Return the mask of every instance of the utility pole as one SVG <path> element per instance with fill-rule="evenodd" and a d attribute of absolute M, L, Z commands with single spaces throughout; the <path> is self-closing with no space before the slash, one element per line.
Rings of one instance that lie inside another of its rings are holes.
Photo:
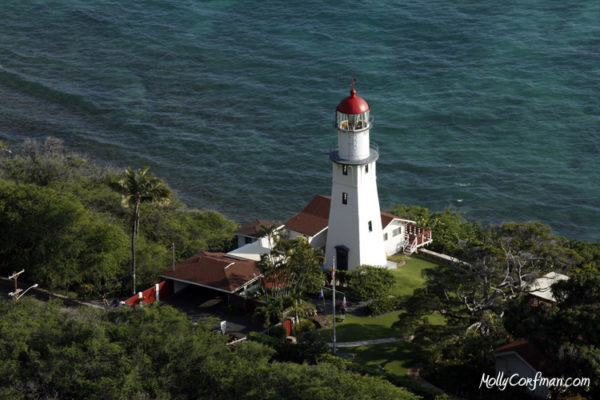
<path fill-rule="evenodd" d="M 173 241 L 172 243 L 172 265 L 173 269 L 175 265 L 175 245 Z"/>
<path fill-rule="evenodd" d="M 10 279 L 14 279 L 15 288 L 14 292 L 9 293 L 9 296 L 13 297 L 14 301 L 18 300 L 25 295 L 26 292 L 33 288 L 37 288 L 38 284 L 37 283 L 24 290 L 18 288 L 18 278 L 21 274 L 25 272 L 24 268 L 23 270 L 13 273 L 14 274 L 7 278 Z"/>
<path fill-rule="evenodd" d="M 11 295 L 15 301 L 19 298 L 18 297 L 19 293 L 23 290 L 18 288 L 18 278 L 21 274 L 25 272 L 24 268 L 22 270 L 18 272 L 14 272 L 11 276 L 8 277 L 8 279 L 13 279 L 15 288 L 14 292 L 9 293 L 10 297 Z"/>
<path fill-rule="evenodd" d="M 336 287 L 335 269 L 336 265 L 336 258 L 334 254 L 333 259 L 332 275 L 333 285 L 333 292 L 332 296 L 333 300 L 333 353 L 335 356 L 336 352 L 336 313 L 335 315 L 336 307 L 336 302 L 335 298 L 336 292 L 335 285 Z"/>

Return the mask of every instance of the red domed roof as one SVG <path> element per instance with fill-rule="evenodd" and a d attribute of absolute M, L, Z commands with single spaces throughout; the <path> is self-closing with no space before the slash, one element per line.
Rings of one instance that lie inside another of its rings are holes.
<path fill-rule="evenodd" d="M 362 98 L 356 95 L 356 91 L 353 87 L 350 92 L 350 96 L 342 100 L 337 107 L 337 111 L 346 114 L 361 114 L 369 111 L 370 107 L 366 101 Z"/>

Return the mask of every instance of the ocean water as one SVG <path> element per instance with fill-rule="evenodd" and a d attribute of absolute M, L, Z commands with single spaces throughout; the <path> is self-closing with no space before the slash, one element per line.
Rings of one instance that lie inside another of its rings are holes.
<path fill-rule="evenodd" d="M 257 217 L 284 220 L 302 208 L 316 193 L 330 193 L 331 167 L 327 152 L 336 135 L 333 126 L 335 107 L 348 92 L 351 76 L 357 78 L 357 93 L 369 102 L 374 122 L 371 139 L 379 144 L 378 181 L 382 209 L 401 203 L 416 204 L 439 210 L 449 207 L 462 211 L 469 218 L 489 223 L 538 220 L 551 225 L 556 233 L 583 240 L 600 241 L 600 2 L 596 0 L 503 0 L 439 0 L 335 2 L 241 1 L 140 0 L 135 2 L 119 0 L 2 0 L 0 14 L 0 139 L 16 147 L 26 138 L 59 137 L 72 149 L 115 167 L 152 167 L 191 207 L 217 210 L 241 223 Z"/>

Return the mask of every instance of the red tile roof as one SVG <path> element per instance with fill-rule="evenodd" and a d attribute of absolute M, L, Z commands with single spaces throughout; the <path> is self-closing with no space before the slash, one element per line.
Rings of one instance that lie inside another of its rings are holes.
<path fill-rule="evenodd" d="M 331 198 L 328 196 L 316 195 L 304 209 L 294 216 L 287 220 L 284 224 L 288 229 L 311 236 L 315 235 L 327 227 L 328 223 Z"/>
<path fill-rule="evenodd" d="M 294 216 L 287 220 L 284 224 L 288 229 L 311 236 L 315 235 L 324 229 L 328 226 L 331 198 L 330 196 L 316 195 L 304 209 Z M 381 216 L 382 228 L 384 228 L 394 219 L 404 219 L 386 212 L 381 212 Z"/>
<path fill-rule="evenodd" d="M 260 219 L 256 219 L 243 225 L 233 233 L 240 235 L 255 237 L 259 237 L 259 236 L 262 231 L 262 226 L 272 227 L 271 226 L 279 227 L 281 224 L 276 223 L 271 221 Z"/>
<path fill-rule="evenodd" d="M 174 266 L 160 275 L 165 278 L 182 281 L 209 287 L 226 292 L 234 292 L 245 284 L 259 276 L 260 272 L 255 266 L 255 261 L 240 258 L 223 253 L 201 252 Z"/>
<path fill-rule="evenodd" d="M 381 216 L 382 228 L 383 229 L 394 219 L 401 219 L 401 218 L 392 214 L 385 212 L 381 212 Z"/>

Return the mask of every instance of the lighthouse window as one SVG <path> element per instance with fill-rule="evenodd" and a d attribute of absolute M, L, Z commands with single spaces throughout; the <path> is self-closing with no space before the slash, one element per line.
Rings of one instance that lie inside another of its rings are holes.
<path fill-rule="evenodd" d="M 343 173 L 343 175 L 348 175 L 348 167 L 347 165 L 343 165 L 342 167 Z"/>
<path fill-rule="evenodd" d="M 345 192 L 343 192 L 342 197 L 342 202 L 343 204 L 347 204 L 348 196 L 349 195 Z"/>
<path fill-rule="evenodd" d="M 369 221 L 368 224 L 369 231 L 372 232 L 373 228 L 372 227 L 372 221 Z"/>
<path fill-rule="evenodd" d="M 369 166 L 367 163 L 365 166 L 365 173 L 368 173 L 369 171 Z"/>

